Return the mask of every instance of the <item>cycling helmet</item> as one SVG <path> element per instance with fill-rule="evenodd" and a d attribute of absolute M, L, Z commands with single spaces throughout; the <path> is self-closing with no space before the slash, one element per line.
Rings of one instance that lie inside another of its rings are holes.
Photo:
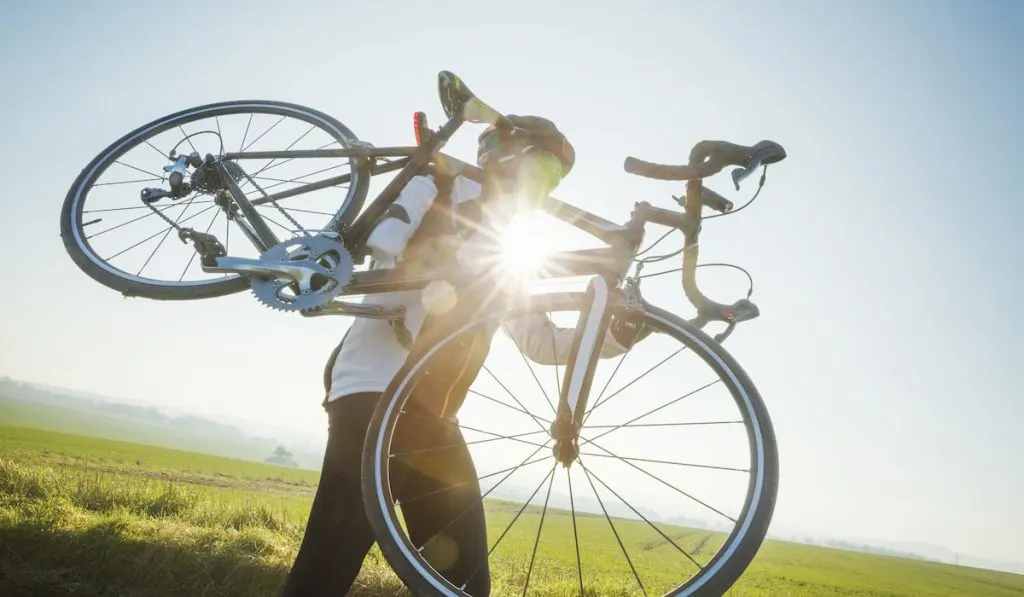
<path fill-rule="evenodd" d="M 537 116 L 521 115 L 509 115 L 505 118 L 515 126 L 511 131 L 499 129 L 493 126 L 489 127 L 478 137 L 478 148 L 477 163 L 482 168 L 492 164 L 501 164 L 513 161 L 518 157 L 537 150 L 551 154 L 558 162 L 558 179 L 567 175 L 574 165 L 575 155 L 573 146 L 551 120 Z"/>

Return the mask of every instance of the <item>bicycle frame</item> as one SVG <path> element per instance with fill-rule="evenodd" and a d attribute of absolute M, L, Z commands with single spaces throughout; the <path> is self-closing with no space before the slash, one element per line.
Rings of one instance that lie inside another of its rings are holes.
<path fill-rule="evenodd" d="M 683 228 L 689 238 L 696 240 L 696 230 L 685 230 L 687 223 L 678 213 L 652 207 L 645 202 L 637 203 L 628 222 L 620 225 L 549 196 L 541 207 L 551 215 L 602 241 L 606 246 L 601 248 L 559 252 L 548 257 L 547 266 L 538 274 L 540 279 L 590 276 L 586 300 L 577 324 L 565 369 L 558 409 L 551 431 L 555 444 L 555 456 L 568 467 L 578 454 L 578 439 L 586 411 L 590 386 L 613 311 L 623 307 L 622 294 L 612 292 L 624 281 L 643 238 L 645 224 L 652 222 Z M 456 113 L 421 145 L 374 148 L 366 145 L 337 149 L 225 153 L 224 160 L 311 158 L 348 158 L 368 162 L 370 176 L 397 171 L 397 175 L 349 226 L 342 224 L 337 214 L 330 223 L 359 264 L 367 257 L 366 240 L 376 224 L 414 176 L 437 166 L 438 156 L 459 175 L 481 182 L 484 172 L 479 168 L 439 151 L 465 121 L 462 113 Z M 459 279 L 459 271 L 442 270 L 413 276 L 399 268 L 356 272 L 339 296 L 367 295 L 424 288 L 433 281 Z M 255 210 L 255 206 L 351 181 L 352 174 L 337 176 L 250 201 L 218 163 L 236 202 L 254 227 L 249 239 L 269 247 L 280 242 Z M 388 313 L 375 312 L 373 306 L 345 305 L 338 312 L 352 316 L 389 317 Z M 626 301 L 637 302 L 631 307 L 640 307 L 637 293 Z M 696 259 L 695 245 L 686 255 Z"/>
<path fill-rule="evenodd" d="M 236 152 L 223 154 L 223 160 L 313 158 L 348 158 L 368 162 L 370 176 L 398 171 L 397 175 L 347 227 L 336 216 L 332 219 L 331 228 L 339 234 L 358 264 L 367 257 L 366 240 L 376 224 L 414 176 L 435 167 L 439 157 L 461 175 L 481 183 L 483 174 L 480 168 L 439 151 L 443 145 L 465 121 L 460 114 L 455 114 L 422 145 L 383 147 L 359 146 L 337 149 Z M 593 275 L 610 275 L 620 280 L 625 274 L 635 251 L 642 239 L 644 222 L 634 216 L 627 225 L 620 225 L 549 196 L 541 207 L 550 214 L 605 243 L 604 248 L 559 252 L 549 258 L 550 268 L 542 276 L 548 278 L 575 277 Z M 346 174 L 311 183 L 249 200 L 229 175 L 224 177 L 233 198 L 252 226 L 250 238 L 261 251 L 280 242 L 254 207 L 305 193 L 350 182 L 353 175 Z M 413 276 L 397 269 L 354 272 L 352 281 L 341 292 L 342 296 L 365 295 L 423 288 L 432 281 L 449 278 L 448 272 Z"/>
<path fill-rule="evenodd" d="M 549 196 L 541 206 L 545 211 L 603 242 L 606 246 L 601 248 L 559 252 L 551 255 L 538 277 L 542 279 L 590 276 L 587 303 L 577 325 L 570 355 L 566 362 L 558 413 L 551 431 L 556 441 L 556 454 L 568 465 L 578 452 L 577 439 L 586 408 L 590 385 L 615 301 L 611 300 L 611 289 L 621 283 L 643 238 L 646 212 L 640 203 L 627 224 L 620 225 Z M 310 158 L 349 158 L 368 162 L 370 176 L 397 171 L 397 175 L 347 228 L 336 224 L 335 230 L 359 262 L 366 256 L 365 243 L 370 232 L 412 177 L 436 165 L 438 155 L 461 175 L 482 183 L 483 170 L 439 151 L 442 145 L 465 121 L 457 113 L 422 145 L 374 148 L 365 146 L 336 149 L 226 153 L 222 158 L 228 160 Z M 458 272 L 442 270 L 414 276 L 397 268 L 355 272 L 351 281 L 341 292 L 341 296 L 365 295 L 420 289 L 437 280 L 447 280 L 458 276 Z M 247 199 L 229 175 L 224 177 L 234 198 L 253 226 L 254 237 L 269 248 L 279 241 L 253 207 L 351 181 L 353 175 L 345 174 L 252 200 Z M 354 305 L 344 312 L 351 315 L 367 314 Z"/>

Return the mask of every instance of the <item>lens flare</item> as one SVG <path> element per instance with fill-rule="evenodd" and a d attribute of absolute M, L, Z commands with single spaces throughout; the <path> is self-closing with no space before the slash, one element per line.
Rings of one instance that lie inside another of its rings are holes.
<path fill-rule="evenodd" d="M 552 246 L 549 238 L 538 233 L 537 219 L 539 215 L 533 213 L 514 216 L 504 230 L 501 237 L 502 252 L 501 257 L 503 268 L 509 277 L 521 279 L 526 278 L 541 272 L 546 265 Z"/>

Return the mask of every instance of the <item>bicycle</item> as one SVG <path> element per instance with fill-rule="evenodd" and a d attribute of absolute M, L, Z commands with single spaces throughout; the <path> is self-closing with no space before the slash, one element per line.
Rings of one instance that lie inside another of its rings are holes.
<path fill-rule="evenodd" d="M 511 436 L 484 431 L 480 444 L 506 438 L 537 448 L 517 466 L 481 477 L 505 476 L 481 500 L 519 469 L 536 463 L 540 449 L 551 447 L 555 464 L 491 548 L 492 553 L 546 482 L 548 488 L 523 591 L 529 586 L 558 464 L 567 470 L 580 595 L 586 594 L 578 532 L 585 525 L 576 511 L 570 467 L 578 462 L 641 591 L 648 593 L 620 532 L 594 484 L 595 479 L 633 511 L 625 518 L 640 518 L 700 570 L 683 584 L 665 581 L 668 595 L 720 595 L 740 577 L 762 544 L 773 513 L 778 481 L 778 456 L 770 416 L 754 384 L 721 344 L 740 323 L 760 315 L 748 296 L 729 306 L 707 298 L 697 286 L 698 243 L 704 206 L 725 215 L 736 211 L 732 202 L 703 185 L 703 180 L 732 165 L 735 188 L 750 174 L 787 157 L 783 147 L 768 140 L 749 147 L 721 141 L 702 141 L 693 146 L 686 165 L 668 166 L 626 157 L 624 170 L 643 177 L 687 182 L 681 213 L 637 202 L 627 223 L 620 225 L 549 196 L 545 211 L 601 241 L 605 247 L 555 253 L 537 278 L 588 277 L 586 292 L 553 292 L 516 299 L 477 318 L 432 331 L 417 342 L 377 409 L 365 443 L 363 490 L 368 514 L 384 556 L 401 579 L 418 595 L 464 595 L 460 588 L 449 583 L 405 532 L 388 482 L 390 461 L 404 455 L 389 453 L 398 419 L 434 353 L 481 325 L 498 326 L 517 317 L 558 312 L 577 313 L 569 360 L 540 365 L 553 366 L 559 397 L 555 407 L 531 365 L 523 359 L 551 407 L 552 420 L 531 412 L 509 391 L 518 409 L 542 429 Z M 415 146 L 377 147 L 358 139 L 343 123 L 321 112 L 298 104 L 260 100 L 220 102 L 180 111 L 138 127 L 104 149 L 84 168 L 66 195 L 61 216 L 61 235 L 70 258 L 92 279 L 124 295 L 159 300 L 190 300 L 219 297 L 250 289 L 258 301 L 274 308 L 307 316 L 344 315 L 402 322 L 402 309 L 340 299 L 424 288 L 436 281 L 461 281 L 459 271 L 409 272 L 401 267 L 355 271 L 370 254 L 365 240 L 411 177 L 440 168 L 479 181 L 481 170 L 440 151 L 465 122 L 511 127 L 503 115 L 478 97 L 456 75 L 444 70 L 438 76 L 438 94 L 447 122 L 431 130 L 422 111 L 414 113 Z M 683 425 L 726 425 L 742 425 L 750 453 L 746 469 L 614 456 L 624 464 L 656 462 L 749 474 L 739 513 L 734 517 L 671 485 L 673 490 L 734 522 L 728 536 L 713 535 L 715 525 L 690 552 L 608 486 L 582 460 L 613 456 L 596 441 L 616 431 Z M 627 388 L 606 396 L 605 391 L 634 347 L 628 349 L 591 405 L 596 366 L 602 357 L 602 339 L 613 315 L 629 318 L 657 336 L 680 342 L 691 353 L 718 375 L 718 380 L 683 396 L 671 405 L 721 381 L 741 420 L 680 423 L 637 423 L 668 405 L 629 419 L 613 418 L 608 425 L 588 425 L 591 415 Z M 697 315 L 689 321 L 647 302 L 640 293 L 641 246 L 648 223 L 683 233 L 682 264 L 682 286 Z M 262 139 L 288 117 L 309 125 L 301 140 L 317 129 L 330 141 L 312 149 L 292 149 L 300 140 L 279 151 L 247 151 L 250 128 L 257 114 L 281 117 L 258 137 Z M 161 221 L 158 232 L 107 259 L 99 257 L 91 240 L 153 216 Z M 192 253 L 178 280 L 142 277 L 173 230 Z M 104 189 L 152 181 L 166 182 L 167 186 L 141 188 L 136 206 L 84 210 L 86 200 Z M 279 202 L 313 192 L 344 190 L 344 197 L 335 211 L 285 210 Z M 292 179 L 269 177 L 266 171 L 308 158 L 337 164 Z M 161 175 L 121 160 L 129 151 L 147 146 L 167 160 Z M 227 151 L 221 118 L 248 115 L 239 151 Z M 129 250 L 160 239 L 136 273 L 109 263 Z M 250 241 L 255 258 L 226 252 L 232 224 Z M 89 236 L 86 229 L 111 216 L 140 210 L 143 215 Z M 371 177 L 398 173 L 362 212 Z M 146 173 L 147 179 L 96 183 L 110 169 Z M 181 131 L 183 138 L 167 153 L 157 147 L 159 134 Z M 215 214 L 204 232 L 182 224 L 212 209 Z M 309 214 L 330 217 L 324 226 L 308 229 L 297 220 Z M 218 152 L 201 155 L 194 143 L 202 136 L 217 143 Z M 718 549 L 703 565 L 692 554 L 722 539 Z M 184 281 L 197 255 L 201 272 L 220 276 Z M 208 116 L 214 127 L 187 134 L 184 126 Z M 306 183 L 311 176 L 347 166 L 352 172 Z M 210 232 L 219 215 L 225 219 L 225 243 Z M 280 211 L 293 227 L 284 226 L 256 208 Z M 711 322 L 724 323 L 725 330 L 713 337 L 701 330 Z M 241 163 L 248 160 L 270 160 L 251 174 Z M 475 405 L 497 400 L 474 390 Z M 270 225 L 297 234 L 281 241 Z M 190 217 L 183 216 L 194 204 L 208 206 Z M 523 439 L 534 434 L 548 435 L 542 444 Z M 284 184 L 297 185 L 274 193 L 266 192 Z M 250 198 L 243 188 L 251 185 L 258 197 Z M 590 445 L 608 454 L 583 452 Z M 176 153 L 186 141 L 193 151 Z M 583 430 L 601 432 L 585 438 Z"/>

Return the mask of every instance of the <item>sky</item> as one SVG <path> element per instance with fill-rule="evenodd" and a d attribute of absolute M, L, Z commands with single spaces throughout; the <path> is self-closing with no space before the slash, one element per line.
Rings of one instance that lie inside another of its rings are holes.
<path fill-rule="evenodd" d="M 769 168 L 766 188 L 749 211 L 705 225 L 701 259 L 735 261 L 753 273 L 762 317 L 742 327 L 726 344 L 757 385 L 771 412 L 781 452 L 781 486 L 773 525 L 826 535 L 934 543 L 975 556 L 1024 562 L 1024 521 L 1018 501 L 1024 489 L 1024 371 L 1016 306 L 1024 304 L 1021 183 L 1024 89 L 1024 5 L 1012 2 L 737 2 L 727 9 L 689 0 L 481 3 L 255 2 L 148 4 L 123 1 L 60 4 L 7 2 L 0 26 L 0 136 L 4 141 L 0 219 L 7 224 L 0 240 L 9 287 L 0 297 L 0 374 L 214 415 L 240 417 L 323 437 L 322 364 L 349 324 L 347 320 L 305 319 L 264 309 L 246 293 L 216 300 L 168 303 L 124 298 L 86 277 L 66 255 L 59 234 L 59 213 L 74 176 L 106 145 L 142 123 L 203 102 L 249 98 L 291 101 L 328 112 L 375 145 L 410 144 L 412 111 L 423 110 L 437 123 L 436 72 L 451 69 L 500 111 L 541 114 L 556 121 L 576 146 L 577 164 L 555 196 L 621 222 L 638 199 L 668 208 L 682 186 L 640 179 L 622 172 L 623 157 L 682 162 L 693 143 L 704 138 L 749 143 L 770 138 L 786 146 L 788 160 Z M 473 157 L 475 133 L 460 133 L 447 150 L 465 160 Z M 679 290 L 657 296 L 663 307 L 689 308 Z M 754 186 L 734 194 L 725 178 L 708 185 L 742 202 Z"/>

